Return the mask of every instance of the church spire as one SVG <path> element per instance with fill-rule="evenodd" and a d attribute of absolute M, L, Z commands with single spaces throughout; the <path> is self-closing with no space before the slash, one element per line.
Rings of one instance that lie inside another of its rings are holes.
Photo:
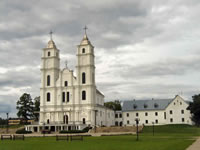
<path fill-rule="evenodd" d="M 52 40 L 52 36 L 53 34 L 52 30 L 49 32 L 50 36 L 50 40 Z"/>
<path fill-rule="evenodd" d="M 56 46 L 54 42 L 52 36 L 53 34 L 52 29 L 49 33 L 50 35 L 50 39 L 48 43 L 47 48 L 56 48 Z"/>
<path fill-rule="evenodd" d="M 86 30 L 88 29 L 86 25 L 84 28 L 83 28 L 85 32 L 82 40 L 80 44 L 82 45 L 86 45 L 91 43 L 90 42 L 87 36 Z"/>
<path fill-rule="evenodd" d="M 87 28 L 88 29 L 86 25 L 85 26 L 83 29 L 85 30 L 85 35 L 87 35 L 86 32 Z"/>

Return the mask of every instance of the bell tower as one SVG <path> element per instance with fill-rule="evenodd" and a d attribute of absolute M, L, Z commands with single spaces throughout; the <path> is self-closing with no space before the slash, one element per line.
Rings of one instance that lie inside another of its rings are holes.
<path fill-rule="evenodd" d="M 59 51 L 56 46 L 55 43 L 52 38 L 52 32 L 50 32 L 50 39 L 48 43 L 46 48 L 43 48 L 41 62 L 41 79 L 40 98 L 41 102 L 40 103 L 40 123 L 47 123 L 48 118 L 46 118 L 45 113 L 44 113 L 46 109 L 47 108 L 51 106 L 55 106 L 57 102 L 56 97 L 57 93 L 56 92 L 56 82 L 59 77 L 60 65 Z"/>
<path fill-rule="evenodd" d="M 81 42 L 80 45 L 77 46 L 77 64 L 76 68 L 77 76 L 77 83 L 80 88 L 79 89 L 79 103 L 82 104 L 94 104 L 95 102 L 96 93 L 95 74 L 95 62 L 94 57 L 95 59 L 94 52 L 94 47 L 89 40 L 86 32 L 87 28 L 87 27 L 84 28 L 85 32 L 85 33 Z"/>

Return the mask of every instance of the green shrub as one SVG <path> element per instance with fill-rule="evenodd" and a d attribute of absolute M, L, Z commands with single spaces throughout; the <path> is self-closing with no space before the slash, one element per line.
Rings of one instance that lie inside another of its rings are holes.
<path fill-rule="evenodd" d="M 91 127 L 86 127 L 81 131 L 87 132 L 91 129 L 93 128 Z"/>
<path fill-rule="evenodd" d="M 24 127 L 23 129 L 20 129 L 16 131 L 16 134 L 29 134 L 33 132 L 31 131 L 26 131 Z"/>
<path fill-rule="evenodd" d="M 66 131 L 68 130 L 63 130 L 58 133 L 84 133 L 84 131 L 82 130 L 72 130 Z"/>

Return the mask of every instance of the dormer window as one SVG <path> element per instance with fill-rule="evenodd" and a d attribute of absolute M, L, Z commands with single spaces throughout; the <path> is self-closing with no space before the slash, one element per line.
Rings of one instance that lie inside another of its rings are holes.
<path fill-rule="evenodd" d="M 146 104 L 144 104 L 144 108 L 147 108 L 149 106 Z"/>
<path fill-rule="evenodd" d="M 154 105 L 155 108 L 158 108 L 159 105 L 156 103 Z"/>
<path fill-rule="evenodd" d="M 136 109 L 137 107 L 136 103 L 135 105 L 134 103 L 133 108 Z"/>
<path fill-rule="evenodd" d="M 82 48 L 82 53 L 85 53 L 85 48 Z"/>
<path fill-rule="evenodd" d="M 48 55 L 49 57 L 51 54 L 49 50 Z"/>

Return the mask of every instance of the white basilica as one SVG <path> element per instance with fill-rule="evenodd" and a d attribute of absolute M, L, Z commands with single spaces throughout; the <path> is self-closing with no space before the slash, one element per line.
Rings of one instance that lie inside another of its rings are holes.
<path fill-rule="evenodd" d="M 69 130 L 75 130 L 82 129 L 87 126 L 95 127 L 95 125 L 100 126 L 110 126 L 114 125 L 114 111 L 105 107 L 104 106 L 104 95 L 96 88 L 95 77 L 95 64 L 94 47 L 89 40 L 85 31 L 85 33 L 80 43 L 77 47 L 77 53 L 76 76 L 74 76 L 74 71 L 67 68 L 60 69 L 60 50 L 56 46 L 55 42 L 51 38 L 47 45 L 47 47 L 42 49 L 41 68 L 41 77 L 40 100 L 40 117 L 38 125 L 29 125 L 25 129 L 37 132 L 41 131 L 44 127 L 52 131 Z"/>
<path fill-rule="evenodd" d="M 149 125 L 156 124 L 154 125 L 173 124 L 192 124 L 190 111 L 187 108 L 189 103 L 179 96 L 171 99 L 149 100 L 127 101 L 123 101 L 122 111 L 114 111 L 105 107 L 104 106 L 104 95 L 96 88 L 95 79 L 95 63 L 94 48 L 87 36 L 86 31 L 83 38 L 77 48 L 77 53 L 76 76 L 74 76 L 74 72 L 68 68 L 60 69 L 60 52 L 57 48 L 55 43 L 51 38 L 47 45 L 47 47 L 42 50 L 41 78 L 40 99 L 40 116 L 39 123 L 26 126 L 26 130 L 35 132 L 39 132 L 45 128 L 52 131 L 69 130 L 80 130 L 88 126 L 94 127 L 97 126 L 131 126 L 135 125 L 135 118 L 140 119 L 140 124 Z"/>

